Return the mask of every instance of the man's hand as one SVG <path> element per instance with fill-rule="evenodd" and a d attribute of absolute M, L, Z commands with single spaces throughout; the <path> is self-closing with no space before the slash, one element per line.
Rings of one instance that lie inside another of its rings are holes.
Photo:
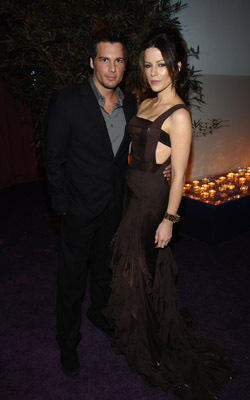
<path fill-rule="evenodd" d="M 165 169 L 163 172 L 163 174 L 166 179 L 170 179 L 171 177 L 171 164 L 169 164 Z"/>

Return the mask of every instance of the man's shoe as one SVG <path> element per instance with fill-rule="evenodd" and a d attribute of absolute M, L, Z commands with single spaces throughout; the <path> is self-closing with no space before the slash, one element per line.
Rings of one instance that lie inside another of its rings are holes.
<path fill-rule="evenodd" d="M 78 355 L 76 350 L 61 350 L 61 368 L 65 375 L 69 377 L 74 377 L 80 374 L 80 365 Z"/>

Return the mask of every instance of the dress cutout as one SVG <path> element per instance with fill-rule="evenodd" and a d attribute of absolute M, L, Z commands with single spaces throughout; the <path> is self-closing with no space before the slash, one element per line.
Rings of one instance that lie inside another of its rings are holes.
<path fill-rule="evenodd" d="M 169 246 L 162 249 L 155 249 L 154 240 L 155 232 L 167 208 L 169 189 L 169 185 L 162 172 L 170 162 L 170 158 L 162 165 L 156 164 L 155 155 L 156 147 L 162 132 L 161 127 L 165 119 L 177 109 L 186 107 L 183 103 L 171 108 L 153 122 L 136 116 L 129 122 L 129 130 L 132 140 L 132 151 L 129 168 L 126 177 L 126 207 L 123 218 L 112 243 L 112 253 L 111 266 L 113 273 L 111 286 L 112 292 L 104 314 L 111 328 L 114 332 L 113 343 L 119 352 L 124 354 L 132 370 L 138 372 L 147 384 L 166 391 L 172 386 L 179 398 L 184 400 L 212 400 L 216 399 L 224 384 L 231 377 L 231 363 L 227 351 L 210 340 L 199 336 L 192 331 L 187 316 L 181 308 L 176 288 L 177 267 Z"/>

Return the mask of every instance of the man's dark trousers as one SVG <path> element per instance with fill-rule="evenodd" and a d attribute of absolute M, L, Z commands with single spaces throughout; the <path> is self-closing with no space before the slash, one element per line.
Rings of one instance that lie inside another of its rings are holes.
<path fill-rule="evenodd" d="M 57 299 L 57 340 L 60 347 L 66 349 L 75 349 L 81 339 L 80 330 L 81 324 L 82 302 L 85 291 L 88 269 L 90 276 L 90 289 L 91 305 L 88 311 L 88 318 L 104 331 L 109 330 L 102 314 L 103 307 L 107 303 L 110 293 L 110 284 L 112 273 L 109 268 L 110 252 L 110 245 L 113 237 L 118 227 L 121 217 L 121 202 L 119 204 L 112 198 L 103 213 L 88 224 L 81 218 L 68 215 L 62 217 L 60 237 L 58 278 Z"/>

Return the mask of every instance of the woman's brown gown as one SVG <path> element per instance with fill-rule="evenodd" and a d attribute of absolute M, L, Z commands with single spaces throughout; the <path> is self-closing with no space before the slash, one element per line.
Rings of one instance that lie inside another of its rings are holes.
<path fill-rule="evenodd" d="M 213 342 L 194 333 L 188 324 L 181 308 L 175 284 L 177 268 L 169 246 L 162 249 L 155 249 L 154 240 L 155 232 L 167 208 L 169 189 L 168 184 L 162 173 L 165 168 L 170 162 L 170 158 L 162 165 L 156 164 L 155 154 L 157 143 L 161 142 L 171 147 L 169 135 L 160 129 L 164 120 L 177 109 L 186 106 L 178 105 L 171 108 L 160 116 L 154 122 L 136 116 L 129 122 L 129 130 L 132 140 L 132 151 L 130 163 L 126 178 L 127 188 L 127 204 L 124 216 L 112 244 L 113 248 L 111 267 L 113 271 L 112 292 L 105 314 L 110 326 L 114 330 L 113 343 L 119 351 L 125 355 L 132 369 L 138 372 L 148 384 L 166 391 L 172 386 L 179 398 L 187 400 L 205 400 L 216 399 L 224 383 L 229 379 L 231 374 L 230 359 L 227 351 Z"/>

